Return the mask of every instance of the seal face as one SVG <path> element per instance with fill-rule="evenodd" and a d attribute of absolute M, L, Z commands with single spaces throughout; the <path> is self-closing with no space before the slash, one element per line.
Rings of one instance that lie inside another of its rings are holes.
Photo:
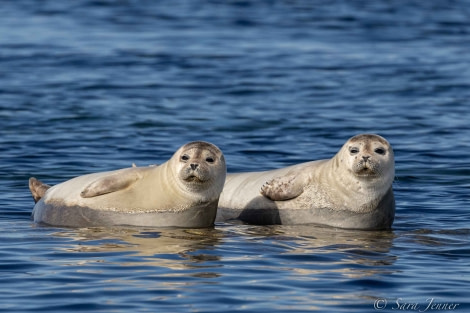
<path fill-rule="evenodd" d="M 223 185 L 225 181 L 225 175 L 217 175 L 218 172 L 226 170 L 225 160 L 223 155 L 218 148 L 213 145 L 199 141 L 187 144 L 177 151 L 171 161 L 175 170 L 177 178 L 176 182 L 180 185 L 181 188 L 189 192 L 198 193 L 211 189 L 212 184 Z M 209 197 L 209 192 L 204 194 Z M 220 194 L 221 190 L 217 193 Z M 216 195 L 210 195 L 213 197 Z"/>
<path fill-rule="evenodd" d="M 345 151 L 341 150 L 341 152 L 347 152 L 350 154 L 339 157 L 345 161 L 346 168 L 350 168 L 354 175 L 359 178 L 363 178 L 367 180 L 376 178 L 381 179 L 385 176 L 388 183 L 390 179 L 393 181 L 394 175 L 394 164 L 393 151 L 390 146 L 389 143 L 380 137 L 366 134 L 367 135 L 359 135 L 352 138 L 348 141 Z"/>
<path fill-rule="evenodd" d="M 220 149 L 211 143 L 197 141 L 188 143 L 177 150 L 170 160 L 158 166 L 134 167 L 114 171 L 83 175 L 51 187 L 34 178 L 30 178 L 30 189 L 36 202 L 33 212 L 34 221 L 52 225 L 77 227 L 119 225 L 152 226 L 208 227 L 213 225 L 216 213 L 218 200 L 224 184 L 226 173 L 225 159 Z"/>
<path fill-rule="evenodd" d="M 391 227 L 394 218 L 395 206 L 392 187 L 394 176 L 394 153 L 388 141 L 382 137 L 372 134 L 360 134 L 349 139 L 332 159 L 313 161 L 271 171 L 233 174 L 229 174 L 220 199 L 217 220 L 240 219 L 250 223 L 263 224 L 300 224 L 313 223 L 345 228 L 364 229 L 386 229 Z"/>

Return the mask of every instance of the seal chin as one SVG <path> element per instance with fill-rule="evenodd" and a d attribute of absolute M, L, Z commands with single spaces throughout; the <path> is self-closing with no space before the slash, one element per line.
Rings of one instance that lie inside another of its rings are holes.
<path fill-rule="evenodd" d="M 180 179 L 184 181 L 184 182 L 198 184 L 203 183 L 208 180 L 207 179 L 207 175 L 208 176 L 206 172 L 199 169 L 195 169 L 187 168 L 180 172 Z"/>
<path fill-rule="evenodd" d="M 365 178 L 369 179 L 373 178 L 377 178 L 381 175 L 378 175 L 377 173 L 369 171 L 363 171 L 356 173 L 356 176 L 361 178 Z"/>
<path fill-rule="evenodd" d="M 201 190 L 206 189 L 208 185 L 209 186 L 211 185 L 210 182 L 211 180 L 203 176 L 199 175 L 197 175 L 199 174 L 195 172 L 190 174 L 189 174 L 184 177 L 181 177 L 182 181 L 183 181 L 185 186 L 190 189 L 193 190 Z"/>
<path fill-rule="evenodd" d="M 205 181 L 198 177 L 194 175 L 191 175 L 183 179 L 185 182 L 199 184 L 204 183 Z"/>
<path fill-rule="evenodd" d="M 376 172 L 373 168 L 371 168 L 364 164 L 365 165 L 361 168 L 356 170 L 355 173 L 356 176 L 362 178 L 375 178 L 380 176 L 380 174 Z"/>

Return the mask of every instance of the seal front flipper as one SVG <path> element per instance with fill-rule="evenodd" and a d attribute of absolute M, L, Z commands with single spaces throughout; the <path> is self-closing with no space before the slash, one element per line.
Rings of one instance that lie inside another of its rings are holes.
<path fill-rule="evenodd" d="M 267 182 L 262 186 L 261 190 L 261 194 L 271 200 L 276 201 L 282 201 L 292 199 L 298 197 L 304 191 L 305 183 L 302 178 L 297 175 L 292 174 L 280 177 L 277 177 Z"/>
<path fill-rule="evenodd" d="M 143 176 L 137 168 L 134 167 L 129 169 L 125 169 L 109 175 L 99 178 L 88 185 L 81 191 L 80 195 L 84 198 L 89 198 L 98 196 L 122 190 L 130 186 L 142 178 Z"/>
<path fill-rule="evenodd" d="M 44 183 L 33 177 L 32 176 L 29 180 L 29 188 L 32 194 L 33 198 L 36 204 L 43 196 L 44 196 L 46 192 L 51 186 Z"/>

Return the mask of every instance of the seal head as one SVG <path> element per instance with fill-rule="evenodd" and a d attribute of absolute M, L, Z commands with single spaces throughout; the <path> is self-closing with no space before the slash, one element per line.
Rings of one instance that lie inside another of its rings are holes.
<path fill-rule="evenodd" d="M 360 179 L 375 181 L 383 181 L 384 184 L 390 184 L 394 178 L 394 153 L 389 143 L 383 138 L 377 135 L 365 134 L 360 134 L 349 139 L 337 155 L 340 164 L 344 163 L 345 167 L 356 177 Z"/>
<path fill-rule="evenodd" d="M 169 162 L 169 167 L 174 172 L 169 175 L 173 177 L 175 182 L 181 190 L 190 194 L 195 194 L 202 195 L 205 200 L 218 198 L 222 191 L 225 180 L 225 176 L 217 173 L 226 172 L 226 165 L 224 156 L 220 149 L 209 143 L 201 141 L 195 141 L 182 146 L 173 156 Z M 213 188 L 218 185 L 220 188 Z"/>

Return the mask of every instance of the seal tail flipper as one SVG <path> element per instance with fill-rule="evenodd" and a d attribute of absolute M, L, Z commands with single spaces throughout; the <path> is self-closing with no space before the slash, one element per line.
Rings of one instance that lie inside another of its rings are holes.
<path fill-rule="evenodd" d="M 33 177 L 32 176 L 29 180 L 29 188 L 36 203 L 43 197 L 46 192 L 51 186 L 44 183 L 40 181 Z"/>

